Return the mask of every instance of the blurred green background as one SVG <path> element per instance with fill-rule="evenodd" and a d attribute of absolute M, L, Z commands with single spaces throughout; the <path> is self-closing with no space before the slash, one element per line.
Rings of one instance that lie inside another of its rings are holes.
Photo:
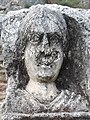
<path fill-rule="evenodd" d="M 63 5 L 73 7 L 86 8 L 90 8 L 90 0 L 46 0 L 47 3 L 54 3 Z"/>

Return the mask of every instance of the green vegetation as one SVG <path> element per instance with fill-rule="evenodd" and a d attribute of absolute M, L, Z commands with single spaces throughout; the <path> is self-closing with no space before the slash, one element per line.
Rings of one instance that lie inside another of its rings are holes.
<path fill-rule="evenodd" d="M 33 5 L 27 4 L 26 5 L 25 3 L 24 8 L 28 8 L 32 6 Z"/>
<path fill-rule="evenodd" d="M 47 4 L 55 4 L 56 3 L 56 4 L 60 4 L 65 6 L 69 6 L 69 7 L 75 7 L 75 8 L 90 8 L 90 1 L 86 3 L 86 2 L 82 2 L 82 0 L 42 0 L 44 3 L 47 3 Z M 29 8 L 32 5 L 32 3 L 28 3 L 27 1 L 23 5 L 26 8 Z M 34 4 L 34 1 L 33 4 Z M 33 1 L 33 0 L 32 0 Z"/>
<path fill-rule="evenodd" d="M 75 7 L 78 8 L 76 7 L 80 8 L 84 8 L 88 9 L 89 8 L 90 10 L 90 0 L 86 0 L 88 1 L 84 0 L 85 1 L 80 0 L 47 0 L 49 4 L 50 2 L 48 1 L 51 1 L 52 5 L 54 3 L 60 4 L 66 6 L 73 7 Z"/>
<path fill-rule="evenodd" d="M 78 0 L 58 0 L 58 4 L 59 4 L 72 7 L 82 7 L 79 5 L 80 1 Z"/>

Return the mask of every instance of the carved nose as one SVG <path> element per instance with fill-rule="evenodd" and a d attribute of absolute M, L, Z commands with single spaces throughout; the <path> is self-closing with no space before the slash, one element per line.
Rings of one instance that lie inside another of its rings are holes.
<path fill-rule="evenodd" d="M 42 43 L 42 47 L 46 48 L 44 47 L 49 46 L 49 42 L 46 34 L 43 36 Z"/>

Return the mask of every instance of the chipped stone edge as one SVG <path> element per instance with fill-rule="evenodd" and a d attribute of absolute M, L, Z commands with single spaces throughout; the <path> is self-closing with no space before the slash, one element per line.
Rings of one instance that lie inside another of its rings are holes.
<path fill-rule="evenodd" d="M 40 113 L 29 114 L 17 113 L 10 113 L 4 114 L 0 114 L 1 117 L 7 116 L 11 116 L 14 117 L 12 116 L 16 117 L 14 116 L 19 117 L 25 117 L 33 119 L 34 118 L 39 118 L 37 117 L 44 118 L 42 117 L 46 118 L 48 117 L 51 118 L 57 117 L 64 118 L 68 118 L 66 117 L 71 118 L 89 118 L 90 120 L 90 112 L 70 112 L 72 113 L 67 112 L 55 113 L 42 113 L 44 112 Z"/>

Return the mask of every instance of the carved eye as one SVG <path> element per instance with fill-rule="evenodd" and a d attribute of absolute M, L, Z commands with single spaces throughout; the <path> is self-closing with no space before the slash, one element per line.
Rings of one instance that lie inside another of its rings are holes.
<path fill-rule="evenodd" d="M 47 35 L 50 43 L 50 45 L 57 44 L 59 44 L 59 41 L 61 37 L 59 37 L 61 36 L 56 33 L 51 33 Z"/>
<path fill-rule="evenodd" d="M 35 34 L 34 33 L 31 37 L 31 42 L 38 42 L 39 40 L 39 35 Z"/>
<path fill-rule="evenodd" d="M 34 34 L 36 33 L 32 34 L 31 39 L 30 43 L 31 42 L 33 44 L 39 44 L 40 43 L 42 38 L 43 38 L 43 34 Z"/>

